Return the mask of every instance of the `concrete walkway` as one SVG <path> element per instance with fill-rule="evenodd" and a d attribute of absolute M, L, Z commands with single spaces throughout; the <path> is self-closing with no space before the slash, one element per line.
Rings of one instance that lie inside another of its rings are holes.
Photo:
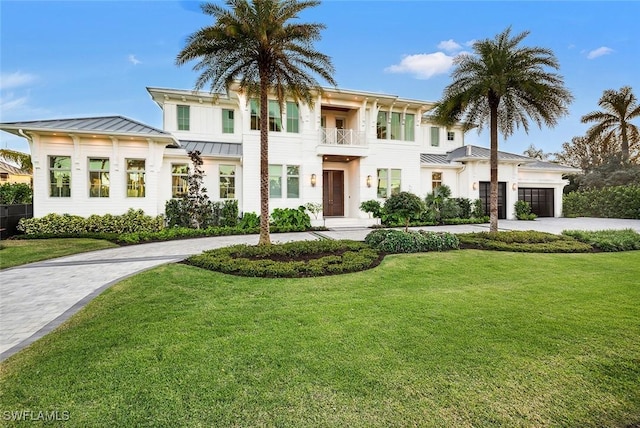
<path fill-rule="evenodd" d="M 176 262 L 205 250 L 237 244 L 257 244 L 258 235 L 202 238 L 129 246 L 79 254 L 21 266 L 0 271 L 0 361 L 4 360 L 54 329 L 111 285 L 139 272 L 164 264 Z M 640 232 L 640 220 L 543 218 L 532 222 L 501 220 L 499 226 L 501 230 L 536 230 L 557 233 L 570 229 L 589 230 L 620 229 L 630 228 Z M 304 240 L 314 240 L 320 238 L 362 240 L 372 229 L 342 229 L 313 233 L 298 233 L 272 234 L 273 242 L 286 242 Z M 488 231 L 488 224 L 412 228 L 457 233 Z"/>

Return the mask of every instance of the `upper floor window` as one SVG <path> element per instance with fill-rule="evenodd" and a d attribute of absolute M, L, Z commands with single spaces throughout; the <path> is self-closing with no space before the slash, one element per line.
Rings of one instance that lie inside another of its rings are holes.
<path fill-rule="evenodd" d="M 260 128 L 260 114 L 257 100 L 251 98 L 250 103 L 250 115 L 251 113 L 250 128 L 252 130 L 259 130 Z"/>
<path fill-rule="evenodd" d="M 378 177 L 377 194 L 378 198 L 386 198 L 392 195 L 399 193 L 401 190 L 401 169 L 378 169 L 377 172 Z"/>
<path fill-rule="evenodd" d="M 49 197 L 70 197 L 71 171 L 71 156 L 49 156 L 49 172 L 50 190 Z"/>
<path fill-rule="evenodd" d="M 286 131 L 293 133 L 299 133 L 299 107 L 297 103 L 291 102 L 286 102 L 286 115 L 287 113 L 286 122 Z"/>
<path fill-rule="evenodd" d="M 222 109 L 222 132 L 225 133 L 234 133 L 234 110 L 226 109 Z"/>
<path fill-rule="evenodd" d="M 127 181 L 127 197 L 145 197 L 145 160 L 135 159 L 126 159 L 127 171 L 126 170 Z"/>
<path fill-rule="evenodd" d="M 440 131 L 439 127 L 432 127 L 430 128 L 431 146 L 436 147 L 440 145 L 439 141 Z"/>
<path fill-rule="evenodd" d="M 219 171 L 220 187 L 219 187 L 221 199 L 230 199 L 235 198 L 235 190 L 236 186 L 235 179 L 236 167 L 233 165 L 219 165 Z"/>
<path fill-rule="evenodd" d="M 89 194 L 90 197 L 109 197 L 110 185 L 110 163 L 109 158 L 89 158 L 89 185 L 90 183 Z"/>
<path fill-rule="evenodd" d="M 455 139 L 455 132 L 453 131 L 448 131 L 447 134 L 447 141 L 454 141 Z"/>
<path fill-rule="evenodd" d="M 172 167 L 172 198 L 178 198 L 184 196 L 188 191 L 188 164 L 173 164 Z"/>
<path fill-rule="evenodd" d="M 391 115 L 391 139 L 394 140 L 401 140 L 401 113 L 397 112 L 392 112 Z"/>
<path fill-rule="evenodd" d="M 190 130 L 190 107 L 186 105 L 177 105 L 177 120 L 178 130 L 183 130 L 187 131 Z"/>
<path fill-rule="evenodd" d="M 407 141 L 415 141 L 415 115 L 413 114 L 405 114 L 404 133 L 404 140 Z"/>
<path fill-rule="evenodd" d="M 273 100 L 269 100 L 268 105 L 269 127 L 269 131 L 275 131 L 279 132 L 282 131 L 282 122 L 280 110 L 280 107 L 277 101 Z M 260 130 L 260 112 L 258 100 L 254 99 L 250 99 L 250 106 L 251 117 L 250 130 Z"/>
<path fill-rule="evenodd" d="M 377 117 L 377 138 L 380 139 L 387 139 L 387 129 L 388 113 L 383 111 L 379 111 Z"/>

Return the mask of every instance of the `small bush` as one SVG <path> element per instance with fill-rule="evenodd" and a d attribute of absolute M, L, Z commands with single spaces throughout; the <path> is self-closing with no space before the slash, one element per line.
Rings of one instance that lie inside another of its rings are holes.
<path fill-rule="evenodd" d="M 0 204 L 12 205 L 15 204 L 28 204 L 32 203 L 33 192 L 31 187 L 27 184 L 23 183 L 5 183 L 0 186 Z"/>
<path fill-rule="evenodd" d="M 382 218 L 383 208 L 379 201 L 375 200 L 369 200 L 367 201 L 363 201 L 360 205 L 360 210 L 367 213 L 374 218 Z"/>
<path fill-rule="evenodd" d="M 243 216 L 237 226 L 241 229 L 252 229 L 259 228 L 260 224 L 260 218 L 257 214 L 253 212 L 245 213 L 244 212 Z"/>
<path fill-rule="evenodd" d="M 285 229 L 291 228 L 291 231 L 303 231 L 308 229 L 311 227 L 310 216 L 305 212 L 306 208 L 301 205 L 298 209 L 286 208 L 284 209 L 276 208 L 271 215 L 271 220 L 270 224 L 276 228 Z"/>
<path fill-rule="evenodd" d="M 564 253 L 587 252 L 594 251 L 590 245 L 578 241 L 568 236 L 556 235 L 544 232 L 530 231 L 511 231 L 507 232 L 482 232 L 462 234 L 457 235 L 463 248 L 472 248 L 486 250 L 525 252 L 554 253 Z"/>
<path fill-rule="evenodd" d="M 447 233 L 440 233 L 424 231 L 414 232 L 410 232 L 395 230 L 381 230 L 383 229 L 370 232 L 365 239 L 365 243 L 369 244 L 370 246 L 386 253 L 410 253 L 434 251 L 444 251 L 458 248 L 459 242 L 455 234 Z"/>
<path fill-rule="evenodd" d="M 535 220 L 538 216 L 535 214 L 531 213 L 531 208 L 530 204 L 526 201 L 522 200 L 517 200 L 514 205 L 516 217 L 519 220 Z"/>
<path fill-rule="evenodd" d="M 640 250 L 640 234 L 631 229 L 626 229 L 622 230 L 583 231 L 573 230 L 563 231 L 562 234 L 577 239 L 577 240 L 590 245 L 603 251 L 610 252 L 636 250 Z"/>
<path fill-rule="evenodd" d="M 276 245 L 258 246 L 239 245 L 207 251 L 199 255 L 193 256 L 187 259 L 186 263 L 209 270 L 242 276 L 263 277 L 305 277 L 329 275 L 360 271 L 371 268 L 379 264 L 381 258 L 379 253 L 364 243 L 353 241 L 324 241 L 302 241 Z"/>

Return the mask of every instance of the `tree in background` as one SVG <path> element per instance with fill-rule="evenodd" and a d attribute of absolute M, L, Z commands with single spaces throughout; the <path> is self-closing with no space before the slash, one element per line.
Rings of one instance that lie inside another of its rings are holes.
<path fill-rule="evenodd" d="M 534 159 L 538 159 L 539 160 L 544 161 L 549 159 L 551 155 L 547 153 L 546 153 L 541 149 L 537 149 L 534 144 L 530 144 L 527 149 L 523 152 L 524 155 Z"/>
<path fill-rule="evenodd" d="M 490 231 L 496 232 L 498 228 L 498 129 L 506 139 L 520 126 L 528 133 L 530 118 L 541 128 L 543 124 L 551 127 L 556 125 L 558 118 L 568 113 L 568 105 L 574 98 L 564 86 L 563 77 L 546 69 L 559 70 L 559 63 L 551 50 L 539 47 L 523 47 L 519 45 L 530 32 L 523 32 L 511 38 L 511 28 L 508 28 L 493 39 L 477 40 L 473 45 L 473 54 L 459 55 L 454 61 L 455 66 L 452 76 L 453 82 L 445 88 L 442 99 L 436 104 L 434 116 L 439 123 L 449 125 L 462 120 L 466 131 L 477 125 L 479 133 L 488 121 L 490 130 Z"/>
<path fill-rule="evenodd" d="M 193 69 L 201 73 L 196 81 L 195 89 L 201 89 L 209 82 L 211 92 L 220 93 L 228 91 L 231 84 L 237 81 L 241 89 L 250 97 L 258 97 L 260 112 L 260 194 L 261 207 L 259 244 L 270 244 L 269 225 L 268 135 L 268 92 L 274 92 L 281 108 L 288 97 L 313 105 L 314 95 L 322 91 L 312 74 L 317 74 L 332 85 L 337 85 L 332 77 L 334 70 L 330 58 L 314 49 L 313 42 L 320 39 L 320 31 L 326 27 L 320 23 L 292 23 L 303 10 L 319 5 L 319 1 L 313 0 L 302 1 L 292 0 L 226 0 L 227 8 L 214 3 L 206 3 L 201 6 L 204 13 L 213 17 L 215 24 L 204 27 L 189 36 L 186 45 L 176 58 L 176 64 L 181 65 L 193 60 L 198 60 Z"/>
<path fill-rule="evenodd" d="M 622 162 L 637 162 L 640 155 L 640 133 L 638 127 L 630 122 L 634 119 L 640 118 L 640 106 L 630 87 L 625 85 L 618 91 L 609 89 L 604 91 L 597 104 L 603 109 L 586 114 L 580 119 L 584 123 L 595 123 L 592 127 L 587 130 L 586 138 L 590 141 L 599 141 L 611 147 L 620 145 L 621 157 Z"/>
<path fill-rule="evenodd" d="M 619 153 L 619 145 L 597 139 L 589 139 L 586 137 L 573 137 L 570 143 L 566 142 L 562 144 L 560 152 L 554 154 L 556 161 L 562 164 L 582 169 L 585 173 L 604 164 L 617 153 Z"/>
<path fill-rule="evenodd" d="M 19 168 L 24 171 L 28 173 L 32 173 L 33 169 L 32 161 L 30 155 L 25 153 L 9 149 L 0 149 L 0 157 L 10 162 L 16 163 Z"/>

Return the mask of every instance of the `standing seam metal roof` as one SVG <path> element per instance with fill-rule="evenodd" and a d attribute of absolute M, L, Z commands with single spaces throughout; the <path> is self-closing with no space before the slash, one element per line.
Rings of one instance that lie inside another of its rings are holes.
<path fill-rule="evenodd" d="M 173 137 L 170 133 L 155 128 L 122 116 L 106 116 L 104 117 L 76 118 L 64 119 L 46 120 L 6 123 L 0 124 L 0 127 L 22 128 L 26 129 L 43 130 L 57 130 L 72 131 L 122 134 L 147 135 L 167 137 Z"/>
<path fill-rule="evenodd" d="M 201 141 L 179 140 L 180 144 L 187 152 L 198 151 L 204 156 L 234 157 L 238 158 L 242 156 L 242 143 L 211 142 L 207 141 Z"/>

